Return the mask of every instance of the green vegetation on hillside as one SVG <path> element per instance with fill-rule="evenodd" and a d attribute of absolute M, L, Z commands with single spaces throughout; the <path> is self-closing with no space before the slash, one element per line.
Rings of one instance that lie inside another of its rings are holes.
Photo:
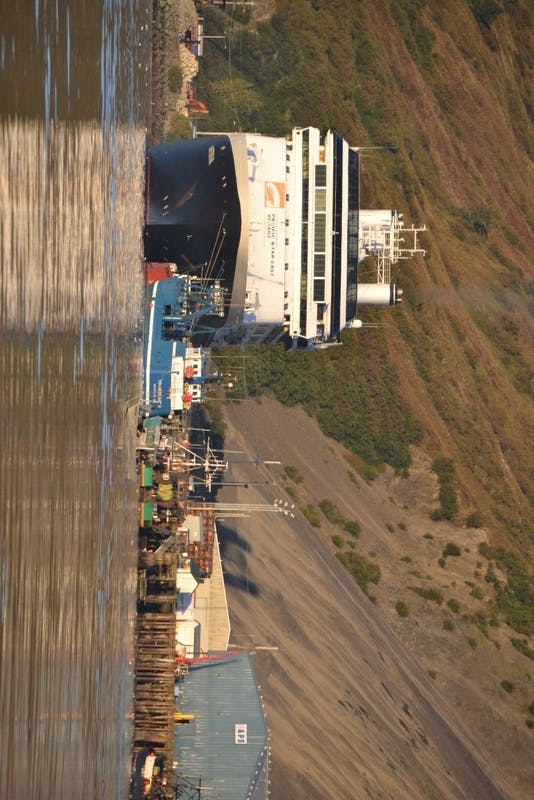
<path fill-rule="evenodd" d="M 400 471 L 410 465 L 409 445 L 420 440 L 421 430 L 411 411 L 398 392 L 397 376 L 380 347 L 373 353 L 358 347 L 354 332 L 347 331 L 343 336 L 344 346 L 314 353 L 287 355 L 282 345 L 247 347 L 247 360 L 242 360 L 239 348 L 225 348 L 221 368 L 235 376 L 234 388 L 229 395 L 233 397 L 256 396 L 267 392 L 286 405 L 302 405 L 309 414 L 316 417 L 324 433 L 334 438 L 370 465 L 387 462 Z M 375 335 L 378 341 L 381 335 L 378 331 Z M 217 352 L 213 357 L 217 364 Z"/>
<path fill-rule="evenodd" d="M 429 600 L 438 603 L 440 606 L 443 602 L 443 598 L 442 593 L 438 590 L 434 588 L 416 587 L 410 586 L 409 589 L 421 597 L 425 600 Z"/>
<path fill-rule="evenodd" d="M 361 525 L 357 520 L 345 518 L 332 501 L 326 499 L 319 502 L 319 507 L 327 519 L 331 524 L 340 526 L 344 532 L 348 533 L 356 539 L 360 536 L 361 530 Z"/>
<path fill-rule="evenodd" d="M 493 547 L 481 545 L 480 550 L 483 555 L 490 560 L 490 567 L 486 575 L 486 581 L 492 584 L 495 590 L 495 610 L 504 620 L 508 624 L 520 633 L 528 635 L 534 634 L 534 585 L 527 562 L 520 555 L 501 547 Z M 491 567 L 492 563 L 505 574 L 506 578 L 505 582 L 500 581 Z"/>
<path fill-rule="evenodd" d="M 406 618 L 409 614 L 409 607 L 403 600 L 398 600 L 395 606 L 397 613 L 401 618 Z"/>
<path fill-rule="evenodd" d="M 181 89 L 183 77 L 181 68 L 179 64 L 173 64 L 168 70 L 167 79 L 168 77 L 168 84 L 169 88 L 172 92 L 177 93 Z"/>
<path fill-rule="evenodd" d="M 174 141 L 191 138 L 191 125 L 188 119 L 182 114 L 178 112 L 173 112 L 170 117 L 166 138 L 167 141 Z"/>
<path fill-rule="evenodd" d="M 379 565 L 360 554 L 353 551 L 337 551 L 335 555 L 351 574 L 365 593 L 369 595 L 369 583 L 379 584 L 381 573 Z"/>

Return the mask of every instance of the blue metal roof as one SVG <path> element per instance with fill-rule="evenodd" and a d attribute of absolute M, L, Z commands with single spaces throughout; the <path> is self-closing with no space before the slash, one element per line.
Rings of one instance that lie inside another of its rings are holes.
<path fill-rule="evenodd" d="M 202 786 L 210 787 L 214 796 L 226 800 L 260 800 L 267 797 L 268 735 L 250 653 L 245 652 L 190 671 L 180 685 L 181 693 L 177 703 L 178 711 L 197 715 L 193 723 L 176 726 L 174 751 L 179 773 L 196 781 L 201 778 Z"/>

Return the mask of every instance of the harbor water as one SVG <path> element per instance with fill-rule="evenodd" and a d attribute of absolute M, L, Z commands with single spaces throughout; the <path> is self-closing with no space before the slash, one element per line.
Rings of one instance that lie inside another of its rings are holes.
<path fill-rule="evenodd" d="M 0 799 L 127 798 L 131 760 L 137 537 L 135 458 L 136 407 L 140 390 L 144 158 L 149 108 L 151 3 L 145 0 L 0 0 L 3 27 L 0 36 L 0 373 L 2 404 L 2 443 L 0 463 Z"/>

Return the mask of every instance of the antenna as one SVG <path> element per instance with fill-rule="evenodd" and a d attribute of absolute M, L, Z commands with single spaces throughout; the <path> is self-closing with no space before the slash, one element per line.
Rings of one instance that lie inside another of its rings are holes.
<path fill-rule="evenodd" d="M 405 227 L 402 214 L 395 210 L 365 210 L 361 209 L 359 217 L 359 258 L 362 259 L 369 255 L 375 256 L 377 263 L 377 283 L 388 285 L 391 281 L 391 266 L 402 259 L 409 259 L 417 253 L 425 255 L 426 250 L 418 246 L 417 234 L 427 230 L 426 225 Z M 404 234 L 409 234 L 413 237 L 411 246 L 406 246 Z"/>

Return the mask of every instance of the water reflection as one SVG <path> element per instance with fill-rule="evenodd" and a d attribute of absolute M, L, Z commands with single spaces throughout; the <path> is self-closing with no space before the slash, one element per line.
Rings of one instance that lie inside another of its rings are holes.
<path fill-rule="evenodd" d="M 0 46 L 0 150 L 0 372 L 3 418 L 0 482 L 0 798 L 127 798 L 130 753 L 136 522 L 134 461 L 135 405 L 139 392 L 142 202 L 147 92 L 149 3 L 120 1 L 98 2 L 18 2 L 4 17 Z"/>

